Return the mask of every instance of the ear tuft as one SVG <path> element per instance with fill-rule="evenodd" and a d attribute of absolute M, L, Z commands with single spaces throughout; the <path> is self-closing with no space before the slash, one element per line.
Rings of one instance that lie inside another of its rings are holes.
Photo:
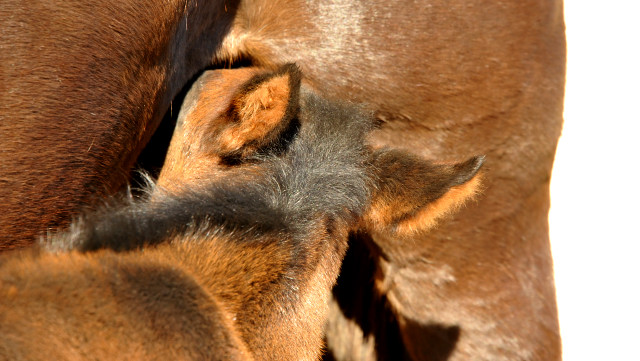
<path fill-rule="evenodd" d="M 166 188 L 172 188 L 174 184 L 182 184 L 209 176 L 217 170 L 240 164 L 245 159 L 260 150 L 278 151 L 285 148 L 296 134 L 298 129 L 297 114 L 299 110 L 299 97 L 302 74 L 296 65 L 288 64 L 275 71 L 269 71 L 259 68 L 245 68 L 205 71 L 194 83 L 185 98 L 165 161 L 157 185 Z"/>
<path fill-rule="evenodd" d="M 218 146 L 223 157 L 235 156 L 246 157 L 258 149 L 276 142 L 295 117 L 299 108 L 299 93 L 302 75 L 298 67 L 294 64 L 287 64 L 275 72 L 256 75 L 241 87 L 232 102 L 230 112 L 232 122 L 218 139 Z"/>
<path fill-rule="evenodd" d="M 372 203 L 365 215 L 365 228 L 374 233 L 385 233 L 393 237 L 404 237 L 433 228 L 440 219 L 454 212 L 467 201 L 479 193 L 481 185 L 481 176 L 479 172 L 485 160 L 484 156 L 474 157 L 462 163 L 450 164 L 433 164 L 414 155 L 398 151 L 383 150 L 375 153 L 372 159 L 372 163 L 378 184 L 372 198 Z"/>

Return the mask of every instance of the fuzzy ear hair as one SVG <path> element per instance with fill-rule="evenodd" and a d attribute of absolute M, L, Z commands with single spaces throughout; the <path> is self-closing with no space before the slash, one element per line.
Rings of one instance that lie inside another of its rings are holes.
<path fill-rule="evenodd" d="M 256 75 L 239 88 L 232 100 L 228 114 L 229 123 L 216 140 L 220 155 L 224 158 L 245 157 L 259 149 L 271 146 L 278 146 L 284 134 L 291 126 L 299 109 L 299 94 L 302 74 L 296 64 L 288 64 L 273 72 Z"/>
<path fill-rule="evenodd" d="M 382 150 L 374 153 L 372 159 L 375 176 L 377 182 L 370 207 L 365 213 L 364 226 L 374 233 L 384 233 L 396 237 L 404 237 L 433 228 L 440 218 L 451 213 L 479 192 L 481 178 L 479 171 L 484 161 L 484 156 L 475 157 L 461 163 L 453 164 L 434 164 L 408 153 L 392 150 Z"/>
<path fill-rule="evenodd" d="M 246 68 L 206 71 L 194 83 L 185 98 L 158 182 L 159 186 L 166 188 L 195 179 L 210 177 L 209 172 L 223 166 L 236 164 L 258 150 L 267 148 L 277 150 L 285 148 L 288 142 L 296 133 L 298 126 L 296 120 L 299 107 L 299 97 L 302 74 L 295 64 L 288 64 L 275 71 L 268 71 L 258 68 Z"/>

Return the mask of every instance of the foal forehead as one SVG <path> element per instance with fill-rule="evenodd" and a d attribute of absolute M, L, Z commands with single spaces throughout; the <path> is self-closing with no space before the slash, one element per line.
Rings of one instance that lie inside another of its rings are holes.
<path fill-rule="evenodd" d="M 365 137 L 374 130 L 376 126 L 375 119 L 370 108 L 364 104 L 357 104 L 342 100 L 319 95 L 311 86 L 303 83 L 301 88 L 300 101 L 300 112 L 299 117 L 303 123 L 309 123 L 313 124 L 312 131 L 325 142 L 348 141 L 353 144 L 361 146 L 368 142 Z"/>

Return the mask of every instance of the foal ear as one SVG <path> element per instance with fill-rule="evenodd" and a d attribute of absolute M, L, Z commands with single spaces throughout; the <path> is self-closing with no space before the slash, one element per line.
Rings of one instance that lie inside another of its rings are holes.
<path fill-rule="evenodd" d="M 258 74 L 239 87 L 231 102 L 230 108 L 227 114 L 229 118 L 225 128 L 221 130 L 215 144 L 219 155 L 223 157 L 246 157 L 261 148 L 278 145 L 283 135 L 289 128 L 299 109 L 299 95 L 301 80 L 301 72 L 295 64 L 287 64 L 275 72 Z"/>
<path fill-rule="evenodd" d="M 295 134 L 296 124 L 294 120 L 298 111 L 301 73 L 296 65 L 290 64 L 282 67 L 274 72 L 258 68 L 247 68 L 207 71 L 198 78 L 186 95 L 157 184 L 164 188 L 174 188 L 178 185 L 198 180 L 211 178 L 211 173 L 224 167 L 235 164 L 260 149 L 285 145 L 287 140 Z"/>
<path fill-rule="evenodd" d="M 435 164 L 405 152 L 384 150 L 373 153 L 372 162 L 377 184 L 372 196 L 372 202 L 364 217 L 364 224 L 369 231 L 388 234 L 395 237 L 404 237 L 433 228 L 439 219 L 453 212 L 479 192 L 481 175 L 479 171 L 484 161 L 484 156 L 475 157 L 461 163 L 449 164 Z"/>

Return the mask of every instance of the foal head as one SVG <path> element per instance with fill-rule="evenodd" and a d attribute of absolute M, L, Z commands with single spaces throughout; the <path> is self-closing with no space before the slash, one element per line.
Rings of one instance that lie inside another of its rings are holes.
<path fill-rule="evenodd" d="M 367 137 L 374 127 L 373 116 L 362 106 L 323 98 L 302 80 L 302 74 L 295 65 L 290 64 L 273 71 L 257 68 L 209 71 L 200 77 L 186 96 L 164 166 L 157 182 L 160 188 L 177 191 L 224 179 L 230 183 L 270 176 L 272 164 L 289 162 L 293 173 L 313 173 L 315 177 L 305 179 L 313 184 L 294 183 L 288 191 L 300 194 L 309 212 L 320 213 L 323 208 L 342 207 L 349 201 L 358 202 L 357 226 L 369 231 L 401 237 L 433 227 L 438 219 L 452 212 L 477 192 L 480 180 L 477 174 L 485 158 L 477 157 L 455 164 L 436 164 L 404 152 L 385 149 L 373 149 L 368 146 Z M 361 181 L 358 195 L 344 194 L 344 188 L 357 188 L 352 181 Z"/>
<path fill-rule="evenodd" d="M 74 223 L 70 231 L 53 236 L 46 247 L 58 253 L 42 252 L 31 257 L 0 260 L 0 277 L 9 281 L 0 287 L 23 297 L 0 300 L 0 308 L 20 315 L 13 324 L 0 322 L 0 329 L 22 343 L 18 345 L 8 339 L 1 346 L 25 355 L 34 354 L 39 336 L 52 328 L 59 348 L 46 351 L 67 354 L 109 355 L 115 348 L 126 355 L 133 345 L 144 345 L 140 352 L 152 359 L 159 355 L 181 355 L 242 354 L 245 359 L 317 359 L 322 350 L 322 335 L 333 285 L 336 281 L 351 231 L 364 230 L 396 237 L 423 231 L 474 193 L 481 156 L 458 164 L 434 164 L 403 152 L 368 147 L 367 137 L 374 127 L 371 115 L 360 106 L 325 99 L 305 85 L 297 67 L 289 64 L 277 70 L 249 69 L 214 71 L 203 75 L 188 94 L 167 155 L 166 163 L 148 199 L 105 208 Z M 60 305 L 58 313 L 47 314 L 34 324 L 28 316 L 42 307 L 38 301 Z M 181 310 L 177 305 L 203 305 L 197 309 Z M 163 335 L 158 342 L 149 342 L 148 334 Z M 114 319 L 119 326 L 105 327 L 103 321 Z M 49 288 L 52 274 L 61 287 Z M 66 324 L 65 319 L 83 319 L 80 324 Z M 124 315 L 112 309 L 138 310 Z M 111 337 L 108 343 L 99 336 L 105 332 Z M 75 300 L 78 293 L 87 294 L 82 300 Z M 175 327 L 173 319 L 181 319 L 180 327 Z M 128 295 L 123 299 L 113 297 L 121 293 Z"/>

